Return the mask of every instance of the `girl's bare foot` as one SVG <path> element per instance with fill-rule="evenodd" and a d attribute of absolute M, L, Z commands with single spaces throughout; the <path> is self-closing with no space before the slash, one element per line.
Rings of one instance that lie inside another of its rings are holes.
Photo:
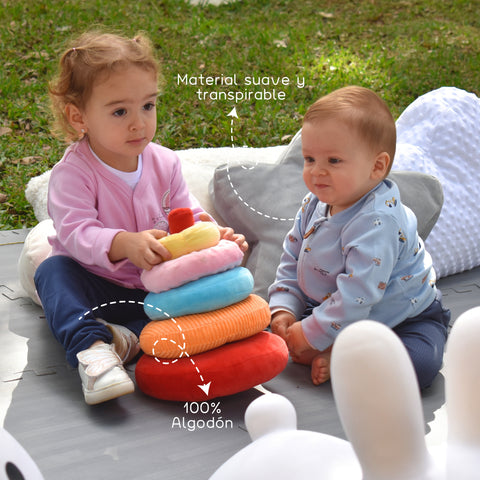
<path fill-rule="evenodd" d="M 318 353 L 312 361 L 311 374 L 312 382 L 316 385 L 322 384 L 330 379 L 330 364 L 331 354 L 332 348 L 331 347 L 319 353 Z"/>

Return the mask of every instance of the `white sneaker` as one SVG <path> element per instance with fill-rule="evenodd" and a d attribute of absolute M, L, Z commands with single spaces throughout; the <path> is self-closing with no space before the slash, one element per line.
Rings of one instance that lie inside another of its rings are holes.
<path fill-rule="evenodd" d="M 120 358 L 115 351 L 113 345 L 103 343 L 94 346 L 77 354 L 79 374 L 81 378 L 83 391 L 86 403 L 91 405 L 96 404 L 130 393 L 134 392 L 134 384 L 123 367 L 122 362 Z"/>
<path fill-rule="evenodd" d="M 97 318 L 97 321 L 103 324 L 109 329 L 113 336 L 113 343 L 115 347 L 115 351 L 120 358 L 123 364 L 127 364 L 136 357 L 140 350 L 139 339 L 134 333 L 127 328 L 123 326 L 109 323 L 102 319 Z"/>

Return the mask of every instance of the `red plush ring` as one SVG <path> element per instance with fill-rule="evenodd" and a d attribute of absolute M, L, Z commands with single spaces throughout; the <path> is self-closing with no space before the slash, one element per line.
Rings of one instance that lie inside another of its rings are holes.
<path fill-rule="evenodd" d="M 142 356 L 137 363 L 135 372 L 137 385 L 141 391 L 148 395 L 159 399 L 177 401 L 202 401 L 218 397 L 230 395 L 243 391 L 270 380 L 281 372 L 288 363 L 288 349 L 282 337 L 263 331 L 253 336 L 192 357 L 175 360 L 164 360 L 146 355 Z M 209 384 L 208 393 L 199 386 Z"/>

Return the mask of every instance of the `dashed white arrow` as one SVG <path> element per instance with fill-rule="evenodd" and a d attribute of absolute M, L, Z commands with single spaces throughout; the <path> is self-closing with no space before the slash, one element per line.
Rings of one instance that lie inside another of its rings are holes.
<path fill-rule="evenodd" d="M 235 105 L 232 110 L 226 115 L 231 117 L 230 129 L 230 133 L 231 147 L 233 148 L 235 147 L 234 142 L 233 128 L 234 122 L 234 118 L 237 118 L 238 120 L 238 116 Z"/>
<path fill-rule="evenodd" d="M 207 396 L 209 395 L 209 391 L 211 383 L 212 382 L 207 383 L 209 384 L 199 385 L 198 386 Z"/>
<path fill-rule="evenodd" d="M 237 115 L 236 107 L 232 107 L 234 108 L 230 111 L 231 112 L 227 114 L 227 116 L 231 116 L 232 117 L 232 121 L 233 121 L 233 117 L 238 118 L 238 113 Z"/>

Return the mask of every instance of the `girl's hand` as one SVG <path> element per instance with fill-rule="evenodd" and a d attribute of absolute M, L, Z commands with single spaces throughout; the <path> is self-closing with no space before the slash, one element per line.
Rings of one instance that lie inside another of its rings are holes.
<path fill-rule="evenodd" d="M 126 258 L 131 261 L 134 265 L 142 269 L 149 270 L 154 266 L 164 261 L 171 259 L 171 254 L 158 240 L 167 235 L 166 231 L 153 229 L 139 232 L 120 232 L 113 239 L 109 253 L 109 257 L 110 261 L 114 262 L 122 260 Z"/>
<path fill-rule="evenodd" d="M 241 234 L 236 234 L 232 228 L 228 227 L 224 227 L 218 226 L 220 233 L 220 237 L 223 239 L 235 242 L 240 248 L 245 253 L 248 249 L 248 244 L 245 239 L 245 237 Z M 201 213 L 199 217 L 201 221 L 205 221 L 212 222 L 212 218 L 206 213 Z"/>

